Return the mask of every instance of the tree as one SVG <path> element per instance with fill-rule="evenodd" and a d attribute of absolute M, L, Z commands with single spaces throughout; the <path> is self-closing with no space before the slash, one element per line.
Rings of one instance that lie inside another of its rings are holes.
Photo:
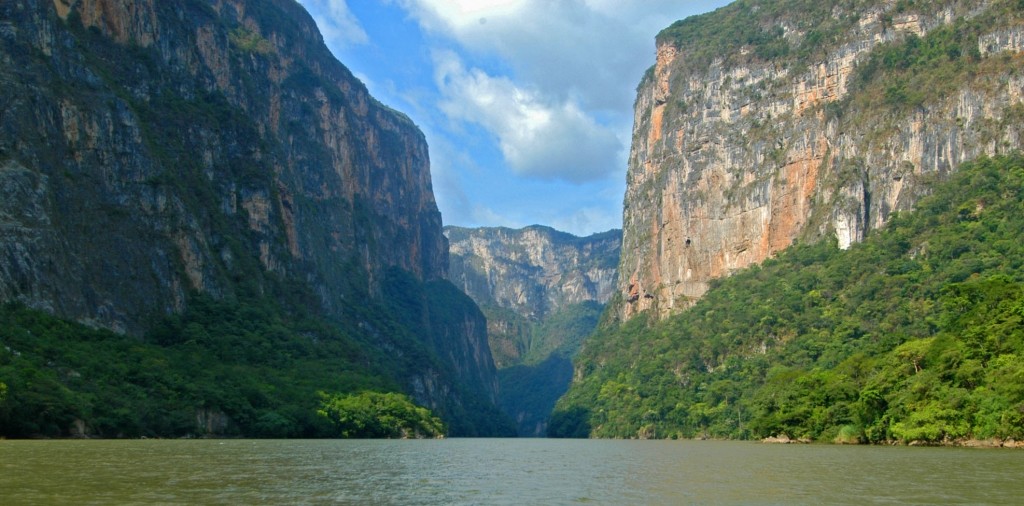
<path fill-rule="evenodd" d="M 367 391 L 358 394 L 343 396 L 321 393 L 321 407 L 317 413 L 332 422 L 340 436 L 344 438 L 409 438 L 442 437 L 445 433 L 445 428 L 442 422 L 427 409 L 416 405 L 406 396 L 398 393 L 383 393 Z"/>
<path fill-rule="evenodd" d="M 1022 439 L 1024 429 L 1024 242 L 1024 157 L 1017 155 L 968 162 L 946 182 L 935 180 L 913 211 L 894 214 L 886 225 L 844 251 L 832 241 L 795 245 L 764 263 L 715 282 L 701 300 L 679 314 L 659 322 L 636 317 L 618 327 L 607 325 L 590 337 L 576 359 L 575 369 L 581 375 L 559 403 L 560 412 L 589 413 L 593 437 L 625 437 L 673 435 L 758 438 L 782 433 L 824 441 L 863 442 L 954 442 L 968 438 Z"/>

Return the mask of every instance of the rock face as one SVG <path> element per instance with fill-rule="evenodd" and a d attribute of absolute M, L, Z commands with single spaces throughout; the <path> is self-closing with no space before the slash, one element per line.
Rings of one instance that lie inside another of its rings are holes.
<path fill-rule="evenodd" d="M 445 227 L 445 232 L 450 241 L 450 279 L 474 299 L 487 316 L 487 338 L 498 370 L 499 386 L 499 406 L 517 422 L 519 436 L 546 436 L 548 419 L 557 399 L 566 391 L 572 378 L 572 359 L 585 337 L 595 328 L 603 306 L 613 294 L 621 242 L 621 231 L 615 230 L 582 238 L 540 226 L 532 226 L 521 229 Z"/>
<path fill-rule="evenodd" d="M 527 331 L 522 326 L 537 323 L 570 306 L 586 302 L 606 303 L 615 291 L 616 269 L 621 243 L 620 231 L 614 230 L 582 238 L 541 226 L 533 226 L 516 230 L 505 228 L 465 228 L 448 226 L 444 229 L 450 243 L 450 280 L 464 291 L 485 310 L 499 308 L 512 311 L 510 317 L 502 318 L 502 312 L 489 311 L 488 331 L 497 365 L 501 367 L 514 364 L 529 351 L 530 342 L 514 342 Z"/>
<path fill-rule="evenodd" d="M 294 0 L 135 0 L 22 0 L 0 4 L 0 212 L 0 301 L 17 301 L 64 317 L 132 334 L 143 334 L 150 319 L 186 309 L 191 291 L 223 297 L 266 292 L 274 282 L 299 283 L 312 289 L 328 316 L 350 318 L 352 306 L 386 302 L 381 296 L 385 273 L 398 269 L 421 283 L 444 280 L 448 268 L 447 245 L 432 192 L 427 147 L 422 133 L 407 117 L 378 103 L 352 74 L 330 54 L 309 15 Z M 451 339 L 434 347 L 453 357 L 458 376 L 493 399 L 496 385 L 481 314 L 475 310 L 448 321 L 426 311 L 419 322 Z M 426 370 L 407 381 L 423 400 L 437 402 L 451 387 L 432 379 L 437 371 Z"/>
<path fill-rule="evenodd" d="M 614 292 L 615 272 L 621 240 L 621 231 L 614 230 L 581 238 L 543 226 L 534 226 L 519 229 L 444 227 L 450 244 L 450 279 L 480 304 L 507 307 L 527 317 L 540 319 L 568 305 L 586 301 L 607 302 Z"/>
<path fill-rule="evenodd" d="M 834 237 L 844 249 L 884 223 L 893 212 L 913 206 L 929 178 L 941 177 L 966 160 L 1019 147 L 1022 129 L 1021 98 L 1024 87 L 1019 54 L 1024 47 L 1024 32 L 1018 7 L 1004 2 L 932 2 L 866 1 L 812 5 L 796 0 L 740 0 L 715 12 L 676 23 L 657 37 L 657 62 L 639 84 L 624 211 L 623 252 L 619 270 L 617 315 L 624 320 L 648 310 L 661 319 L 689 306 L 707 290 L 710 280 L 762 261 L 797 241 Z M 942 54 L 929 56 L 928 47 Z"/>

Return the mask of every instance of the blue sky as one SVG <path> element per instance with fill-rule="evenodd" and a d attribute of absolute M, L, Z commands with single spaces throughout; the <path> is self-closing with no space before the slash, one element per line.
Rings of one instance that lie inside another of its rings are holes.
<path fill-rule="evenodd" d="M 331 51 L 366 84 L 376 99 L 410 116 L 424 132 L 429 143 L 434 191 L 445 225 L 520 227 L 538 223 L 582 236 L 620 227 L 635 89 L 644 71 L 654 63 L 654 35 L 676 20 L 726 5 L 724 0 L 299 0 L 316 20 Z"/>

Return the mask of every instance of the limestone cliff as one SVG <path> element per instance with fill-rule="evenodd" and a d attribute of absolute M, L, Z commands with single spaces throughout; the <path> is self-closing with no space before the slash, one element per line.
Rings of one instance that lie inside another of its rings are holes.
<path fill-rule="evenodd" d="M 380 104 L 327 49 L 311 17 L 293 0 L 23 0 L 0 3 L 0 202 L 0 301 L 16 301 L 93 325 L 140 335 L 152 319 L 184 310 L 193 291 L 227 299 L 245 293 L 267 294 L 272 286 L 292 284 L 310 288 L 329 317 L 340 319 L 364 318 L 356 307 L 389 303 L 382 295 L 387 273 L 397 269 L 421 283 L 443 280 L 447 271 L 447 245 L 432 192 L 427 147 L 423 135 L 407 117 Z M 484 336 L 482 316 L 475 309 L 447 321 L 423 299 L 415 307 L 421 316 L 415 322 L 448 337 L 444 343 L 430 343 L 460 379 L 493 400 L 495 393 L 494 369 Z M 426 364 L 404 381 L 424 402 L 437 403 L 451 393 L 450 377 Z M 368 323 L 353 322 L 386 349 L 389 337 Z"/>
<path fill-rule="evenodd" d="M 1024 120 L 1021 103 L 1024 81 L 1021 74 L 1024 27 L 1018 2 L 893 1 L 809 2 L 802 0 L 740 0 L 717 11 L 678 22 L 658 35 L 656 63 L 639 84 L 624 206 L 623 254 L 619 270 L 619 318 L 626 319 L 649 309 L 661 319 L 688 306 L 708 289 L 709 281 L 768 258 L 796 241 L 834 237 L 845 248 L 885 222 L 893 212 L 911 207 L 932 178 L 943 176 L 967 159 L 1019 148 Z"/>
<path fill-rule="evenodd" d="M 620 243 L 620 232 L 615 230 L 582 238 L 541 226 L 533 226 L 520 229 L 496 228 L 466 228 L 449 226 L 444 228 L 450 243 L 450 279 L 488 312 L 488 333 L 496 363 L 501 367 L 517 363 L 530 351 L 531 345 L 542 346 L 529 340 L 529 325 L 536 324 L 571 306 L 590 301 L 604 305 L 613 294 Z"/>

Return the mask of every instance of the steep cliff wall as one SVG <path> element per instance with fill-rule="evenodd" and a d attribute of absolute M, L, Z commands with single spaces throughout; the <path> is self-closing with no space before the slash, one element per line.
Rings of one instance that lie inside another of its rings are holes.
<path fill-rule="evenodd" d="M 530 327 L 571 306 L 587 302 L 606 303 L 614 293 L 618 258 L 621 241 L 619 231 L 615 230 L 582 238 L 541 226 L 532 226 L 521 229 L 444 227 L 450 242 L 450 280 L 461 288 L 488 313 L 488 334 L 498 367 L 515 364 L 531 350 Z"/>
<path fill-rule="evenodd" d="M 1019 148 L 1024 120 L 1021 103 L 1024 81 L 1021 75 L 1024 28 L 1017 2 L 891 1 L 808 2 L 803 0 L 740 0 L 715 12 L 678 22 L 657 37 L 657 62 L 639 84 L 624 208 L 623 256 L 620 265 L 618 315 L 624 320 L 649 309 L 661 319 L 690 305 L 707 290 L 709 281 L 768 258 L 796 241 L 835 237 L 843 248 L 861 239 L 896 211 L 909 208 L 925 190 L 925 183 L 956 168 L 963 160 Z"/>
<path fill-rule="evenodd" d="M 363 85 L 329 54 L 309 16 L 293 1 L 137 2 L 41 0 L 4 5 L 4 49 L 2 115 L 4 181 L 18 189 L 19 208 L 39 211 L 34 217 L 11 216 L 5 231 L 37 237 L 37 255 L 15 248 L 33 241 L 4 240 L 6 266 L 18 266 L 0 280 L 5 299 L 16 298 L 40 307 L 52 303 L 60 314 L 118 329 L 137 330 L 140 318 L 150 312 L 180 308 L 188 290 L 222 293 L 232 290 L 231 263 L 238 253 L 217 234 L 221 219 L 248 229 L 242 249 L 256 251 L 263 270 L 311 278 L 329 307 L 344 296 L 338 264 L 353 261 L 370 275 L 359 287 L 373 292 L 375 275 L 384 267 L 398 266 L 424 279 L 442 278 L 447 269 L 446 248 L 431 190 L 426 143 L 410 120 L 374 101 Z M 63 277 L 71 271 L 89 280 Z M 131 296 L 125 287 L 150 296 Z"/>
<path fill-rule="evenodd" d="M 329 53 L 311 17 L 293 0 L 185 0 L 181 1 L 29 0 L 0 3 L 0 228 L 0 301 L 16 301 L 93 325 L 141 335 L 152 319 L 185 309 L 193 291 L 221 298 L 266 294 L 281 286 L 300 285 L 314 292 L 329 318 L 359 320 L 362 306 L 389 304 L 382 295 L 386 274 L 394 269 L 410 274 L 418 284 L 443 279 L 447 271 L 447 244 L 432 193 L 427 148 L 423 135 L 407 117 L 376 102 L 358 80 Z M 450 330 L 448 342 L 431 344 L 439 354 L 467 357 L 449 365 L 462 380 L 494 399 L 494 370 L 484 338 L 482 316 L 473 308 L 454 324 L 435 318 L 423 299 L 419 323 L 431 328 L 481 328 L 468 334 Z M 451 385 L 420 389 L 427 376 L 441 374 L 425 365 L 420 376 L 409 378 L 427 401 L 437 402 Z M 388 340 L 369 329 L 370 339 Z"/>

